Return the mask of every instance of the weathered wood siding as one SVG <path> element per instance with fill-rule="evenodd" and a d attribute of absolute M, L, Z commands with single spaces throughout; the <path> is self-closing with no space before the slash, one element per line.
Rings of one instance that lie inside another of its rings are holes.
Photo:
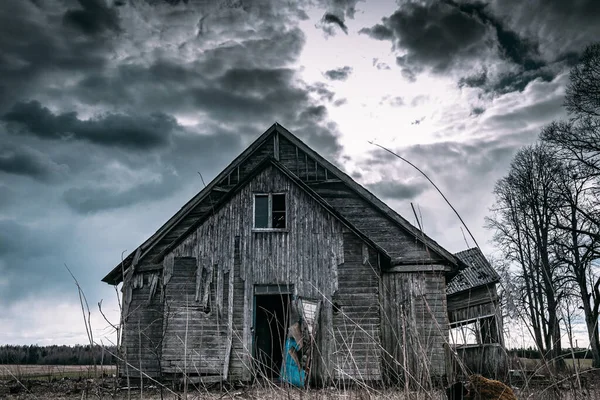
<path fill-rule="evenodd" d="M 333 313 L 333 329 L 335 338 L 333 360 L 333 370 L 335 379 L 359 378 L 365 380 L 381 380 L 381 367 L 380 316 L 379 291 L 379 279 L 377 253 L 367 247 L 354 235 L 347 233 L 344 237 L 345 263 L 338 269 L 338 289 L 332 298 L 335 309 Z"/>
<path fill-rule="evenodd" d="M 283 137 L 280 137 L 279 142 L 280 161 L 291 171 L 308 184 L 316 192 L 359 230 L 380 246 L 385 249 L 394 260 L 405 262 L 421 262 L 428 260 L 442 261 L 440 257 L 426 250 L 425 246 L 417 241 L 415 237 L 402 228 L 347 185 L 337 179 L 335 175 L 306 154 L 295 145 Z"/>
<path fill-rule="evenodd" d="M 449 336 L 445 290 L 445 276 L 440 272 L 384 273 L 381 281 L 382 325 L 382 339 L 384 351 L 384 367 L 387 378 L 392 382 L 403 381 L 407 376 L 410 383 L 417 386 L 430 383 L 431 378 L 435 379 L 446 374 L 446 358 L 444 346 Z"/>
<path fill-rule="evenodd" d="M 141 266 L 154 262 L 153 258 L 158 255 L 170 244 L 183 234 L 199 219 L 204 217 L 211 212 L 215 204 L 219 202 L 227 192 L 223 191 L 217 191 L 213 190 L 208 197 L 188 213 L 174 228 L 164 235 L 152 249 L 147 254 L 146 252 L 140 261 Z M 267 141 L 257 148 L 253 154 L 243 163 L 236 168 L 221 181 L 218 186 L 224 189 L 229 189 L 239 182 L 247 178 L 254 168 L 267 157 L 273 157 L 273 141 Z"/>
<path fill-rule="evenodd" d="M 448 310 L 449 320 L 451 324 L 462 321 L 471 320 L 484 316 L 496 315 L 499 311 L 499 301 L 496 290 L 495 285 L 489 285 L 448 296 Z"/>
<path fill-rule="evenodd" d="M 376 350 L 379 346 L 376 256 L 371 249 L 368 256 L 373 265 L 364 264 L 362 257 L 364 243 L 353 234 L 347 232 L 343 224 L 327 211 L 314 199 L 273 166 L 268 166 L 250 181 L 181 243 L 167 257 L 191 257 L 197 261 L 196 268 L 201 270 L 212 269 L 212 285 L 216 287 L 212 304 L 222 304 L 222 310 L 231 307 L 232 313 L 231 326 L 222 331 L 223 325 L 228 324 L 224 313 L 217 328 L 216 321 L 198 316 L 193 331 L 187 331 L 188 342 L 196 343 L 201 332 L 209 330 L 219 334 L 212 342 L 214 348 L 222 349 L 229 334 L 232 339 L 232 348 L 228 368 L 230 379 L 250 379 L 252 371 L 251 366 L 254 285 L 275 284 L 293 285 L 296 296 L 322 300 L 317 359 L 313 370 L 319 377 L 328 378 L 334 376 L 334 369 L 339 360 L 351 358 L 350 350 L 357 350 L 361 361 L 368 361 L 365 367 L 347 371 L 350 377 L 358 379 L 363 375 L 376 379 L 379 373 Z M 285 232 L 273 231 L 269 232 L 253 231 L 253 194 L 259 192 L 285 192 L 287 202 L 287 228 Z M 347 310 L 359 329 L 371 333 L 367 336 L 360 336 L 362 343 L 356 348 L 338 345 L 340 336 L 335 337 L 331 303 L 334 292 L 339 288 L 340 301 L 348 301 Z M 191 283 L 172 297 L 167 296 L 169 310 L 183 305 L 196 282 L 193 271 L 185 271 Z M 181 317 L 175 325 L 171 322 L 167 332 L 170 337 L 164 341 L 169 344 L 185 336 L 184 321 Z M 203 358 L 216 361 L 209 348 L 194 346 L 194 360 L 188 353 L 188 364 L 197 359 L 201 370 Z M 178 349 L 174 346 L 165 345 L 165 357 L 183 360 L 183 346 Z M 363 291 L 362 295 L 351 299 L 345 285 L 351 285 Z M 225 297 L 225 285 L 229 285 L 232 295 L 230 305 Z M 220 274 L 224 276 L 232 272 L 232 280 L 219 279 Z M 354 274 L 360 274 L 360 286 Z M 172 280 L 177 276 L 174 270 Z"/>
<path fill-rule="evenodd" d="M 124 365 L 120 371 L 124 374 L 128 372 L 130 376 L 135 378 L 139 377 L 139 369 L 150 376 L 157 378 L 160 374 L 160 360 L 162 348 L 163 305 L 161 299 L 161 286 L 158 272 L 135 273 L 131 280 L 126 283 L 132 285 L 131 299 L 124 310 L 125 318 L 125 327 L 122 339 L 122 350 L 127 353 L 123 356 L 129 366 L 126 372 Z M 156 281 L 155 292 L 151 295 L 152 281 Z"/>
<path fill-rule="evenodd" d="M 462 361 L 462 365 L 466 370 L 466 374 L 471 374 L 476 373 L 492 379 L 506 380 L 508 373 L 508 356 L 504 347 L 498 343 L 494 344 L 489 344 L 465 346 L 459 347 L 454 349 L 458 357 Z M 466 377 L 454 356 L 449 359 L 456 374 L 455 379 L 463 379 Z"/>
<path fill-rule="evenodd" d="M 455 350 L 456 354 L 470 373 L 477 373 L 493 379 L 505 379 L 508 368 L 508 357 L 504 345 L 502 312 L 495 284 L 482 286 L 448 296 L 448 314 L 450 326 L 459 326 L 466 323 L 478 323 L 482 342 L 476 345 L 456 346 Z M 455 356 L 449 358 L 452 373 L 457 379 L 464 375 Z"/>
<path fill-rule="evenodd" d="M 228 311 L 227 304 L 229 285 L 222 282 L 228 282 L 229 270 L 223 274 L 222 270 L 209 269 L 213 275 L 208 286 L 209 300 L 208 309 L 204 309 L 202 301 L 196 301 L 197 285 L 197 259 L 190 257 L 174 257 L 172 275 L 165 286 L 164 340 L 162 350 L 162 365 L 164 373 L 184 373 L 206 375 L 221 375 L 226 352 L 227 338 L 227 325 Z M 216 301 L 218 291 L 221 297 L 221 302 Z M 225 299 L 225 308 L 222 299 Z"/>

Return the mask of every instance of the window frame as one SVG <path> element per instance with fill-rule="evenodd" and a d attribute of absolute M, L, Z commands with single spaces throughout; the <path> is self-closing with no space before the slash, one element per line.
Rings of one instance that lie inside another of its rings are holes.
<path fill-rule="evenodd" d="M 288 215 L 289 217 L 288 209 L 289 211 L 288 202 L 288 196 L 287 192 L 281 191 L 274 192 L 253 192 L 252 230 L 254 232 L 288 232 Z M 281 228 L 272 228 L 273 220 L 273 195 L 284 195 L 285 203 L 285 227 Z M 260 196 L 264 196 L 268 198 L 268 206 L 267 204 L 268 212 L 268 227 L 256 227 L 256 198 Z"/>

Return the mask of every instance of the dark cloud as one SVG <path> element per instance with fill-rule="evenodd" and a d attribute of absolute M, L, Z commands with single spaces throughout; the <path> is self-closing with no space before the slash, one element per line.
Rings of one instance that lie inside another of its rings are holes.
<path fill-rule="evenodd" d="M 328 85 L 325 84 L 321 82 L 320 82 L 315 83 L 315 84 L 307 86 L 307 88 L 311 93 L 315 93 L 319 96 L 319 100 L 322 101 L 332 101 L 332 100 L 335 95 L 335 93 L 329 89 Z"/>
<path fill-rule="evenodd" d="M 485 69 L 479 73 L 460 78 L 458 85 L 460 88 L 465 87 L 476 87 L 474 88 L 483 87 L 488 81 L 487 70 Z"/>
<path fill-rule="evenodd" d="M 64 165 L 59 165 L 37 150 L 22 146 L 18 148 L 10 146 L 0 146 L 0 172 L 25 176 L 41 181 L 47 181 L 59 178 L 67 172 L 68 168 Z"/>
<path fill-rule="evenodd" d="M 79 4 L 81 8 L 67 10 L 64 15 L 65 23 L 75 26 L 84 33 L 90 35 L 96 35 L 104 33 L 106 31 L 120 32 L 121 30 L 118 14 L 116 8 L 111 8 L 107 5 L 105 0 L 78 0 Z"/>
<path fill-rule="evenodd" d="M 324 74 L 328 79 L 333 80 L 339 80 L 344 81 L 348 79 L 353 70 L 353 68 L 349 66 L 345 66 L 335 69 L 326 71 Z"/>
<path fill-rule="evenodd" d="M 495 30 L 501 55 L 517 65 L 521 66 L 525 71 L 537 69 L 545 65 L 539 58 L 538 44 L 528 38 L 523 37 L 516 32 L 510 29 L 502 22 L 488 11 L 488 5 L 483 3 L 458 3 L 452 0 L 444 0 L 445 3 L 459 10 L 467 15 L 475 17 L 484 23 L 492 26 Z"/>
<path fill-rule="evenodd" d="M 4 261 L 3 276 L 10 284 L 3 287 L 0 293 L 0 298 L 4 304 L 10 304 L 11 301 L 29 296 L 32 292 L 39 296 L 43 296 L 51 293 L 55 296 L 65 290 L 71 288 L 72 283 L 68 281 L 63 263 L 73 259 L 73 254 L 68 254 L 66 243 L 61 243 L 66 239 L 73 239 L 62 226 L 52 226 L 40 224 L 27 224 L 11 219 L 0 219 L 0 260 Z M 87 296 L 92 295 L 92 291 L 86 292 Z M 87 282 L 84 276 L 80 282 Z"/>
<path fill-rule="evenodd" d="M 516 7 L 515 14 L 506 14 L 506 10 L 512 9 L 503 5 L 504 14 L 499 13 L 500 7 L 491 3 L 444 0 L 440 2 L 405 3 L 389 17 L 383 18 L 382 23 L 359 31 L 377 40 L 390 40 L 397 55 L 396 62 L 406 80 L 415 81 L 418 74 L 428 69 L 441 74 L 456 72 L 468 65 L 478 65 L 480 72 L 464 76 L 458 80 L 459 87 L 470 87 L 481 88 L 490 93 L 499 94 L 522 89 L 530 82 L 536 79 L 551 80 L 576 58 L 577 51 L 562 50 L 550 58 L 543 54 L 541 44 L 544 39 L 531 33 L 537 27 L 532 25 L 529 32 L 516 25 L 510 20 L 525 12 L 525 7 Z M 539 4 L 540 8 L 546 10 L 550 14 L 557 13 L 560 7 Z M 535 6 L 526 6 L 527 11 L 536 10 L 530 17 L 536 19 L 540 14 Z M 586 4 L 584 8 L 593 13 L 596 8 Z M 589 1 L 582 1 L 576 8 Z M 488 69 L 493 66 L 493 75 Z M 493 58 L 486 60 L 486 54 Z"/>
<path fill-rule="evenodd" d="M 351 19 L 354 18 L 357 3 L 362 0 L 326 0 L 323 2 L 323 6 L 327 7 L 331 12 L 335 12 L 346 16 Z"/>
<path fill-rule="evenodd" d="M 318 5 L 326 10 L 326 11 L 317 27 L 323 31 L 328 36 L 332 36 L 336 34 L 336 30 L 335 27 L 339 27 L 344 33 L 348 34 L 348 29 L 345 22 L 346 18 L 354 19 L 356 9 L 356 5 L 361 0 L 318 0 Z"/>
<path fill-rule="evenodd" d="M 7 219 L 0 219 L 0 256 L 4 257 L 10 254 L 17 254 L 28 248 L 28 244 L 33 242 L 32 240 L 34 236 L 31 230 L 13 220 Z M 35 250 L 34 246 L 31 250 Z"/>
<path fill-rule="evenodd" d="M 502 170 L 508 165 L 512 156 L 523 143 L 525 139 L 511 141 L 504 137 L 504 140 L 494 139 L 472 140 L 465 143 L 450 141 L 424 145 L 416 145 L 405 148 L 401 151 L 409 160 L 429 174 L 435 183 L 441 179 L 445 180 L 446 187 L 462 180 L 465 175 L 470 175 L 470 180 L 461 183 L 462 186 L 474 185 L 482 177 L 495 171 Z"/>
<path fill-rule="evenodd" d="M 487 82 L 482 86 L 486 91 L 501 94 L 516 91 L 522 92 L 529 83 L 538 79 L 545 82 L 551 82 L 556 76 L 556 72 L 543 68 L 542 69 L 523 72 L 511 72 L 502 74 L 495 81 Z"/>
<path fill-rule="evenodd" d="M 327 122 L 325 118 L 324 118 L 316 123 L 310 119 L 298 122 L 296 126 L 293 130 L 293 133 L 299 137 L 313 148 L 318 150 L 321 155 L 330 160 L 334 160 L 340 153 L 340 144 L 337 137 L 338 127 L 334 122 Z"/>
<path fill-rule="evenodd" d="M 318 121 L 322 121 L 327 115 L 327 110 L 325 106 L 321 105 L 317 106 L 313 106 L 309 107 L 300 114 L 299 117 L 300 120 L 309 119 L 313 119 Z"/>
<path fill-rule="evenodd" d="M 68 206 L 77 213 L 85 214 L 125 207 L 150 201 L 155 201 L 163 198 L 172 195 L 174 189 L 178 187 L 181 183 L 177 175 L 173 174 L 165 174 L 158 180 L 142 183 L 124 190 L 120 190 L 114 187 L 108 187 L 102 188 L 95 185 L 94 186 L 80 187 L 68 189 L 64 194 L 64 198 Z"/>
<path fill-rule="evenodd" d="M 179 126 L 174 118 L 165 114 L 157 113 L 146 116 L 133 116 L 121 114 L 105 114 L 86 120 L 80 120 L 75 112 L 56 114 L 52 113 L 48 108 L 44 107 L 37 101 L 32 101 L 25 103 L 21 102 L 14 105 L 11 110 L 0 117 L 9 127 L 14 132 L 31 134 L 45 139 L 66 140 L 84 140 L 96 144 L 108 146 L 120 146 L 132 149 L 148 149 L 166 144 L 173 133 Z"/>
<path fill-rule="evenodd" d="M 223 89 L 251 95 L 257 95 L 266 94 L 289 84 L 295 75 L 293 69 L 283 68 L 271 69 L 257 68 L 251 69 L 235 68 L 227 71 L 222 76 L 218 78 L 218 82 Z"/>
<path fill-rule="evenodd" d="M 91 96 L 90 101 L 109 103 L 113 106 L 143 108 L 149 110 L 196 114 L 201 113 L 214 121 L 226 121 L 230 125 L 238 125 L 247 131 L 248 123 L 260 130 L 276 120 L 295 132 L 296 127 L 305 125 L 306 110 L 321 110 L 319 101 L 330 101 L 335 94 L 323 84 L 306 85 L 298 79 L 296 71 L 288 68 L 275 67 L 240 68 L 236 66 L 227 67 L 223 65 L 224 71 L 209 79 L 197 71 L 203 71 L 203 60 L 188 64 L 179 65 L 163 60 L 159 60 L 150 66 L 138 65 L 129 65 L 118 69 L 116 75 L 96 77 L 91 84 L 89 78 L 81 82 L 80 91 L 84 97 Z M 340 148 L 336 143 L 336 132 L 331 132 L 331 148 Z M 311 93 L 317 94 L 320 100 L 313 100 Z M 313 119 L 313 123 L 320 123 L 321 119 Z M 319 115 L 325 118 L 325 114 L 321 111 Z M 90 85 L 99 89 L 91 90 Z"/>
<path fill-rule="evenodd" d="M 305 43 L 305 34 L 298 28 L 293 28 L 280 31 L 274 31 L 258 32 L 264 34 L 257 37 L 250 37 L 239 41 L 223 44 L 217 47 L 208 49 L 203 53 L 197 66 L 202 68 L 203 74 L 221 72 L 223 67 L 244 66 L 245 68 L 266 67 L 274 68 L 285 66 L 297 60 Z"/>
<path fill-rule="evenodd" d="M 336 97 L 327 83 L 305 83 L 296 66 L 307 39 L 297 22 L 308 17 L 296 2 L 228 2 L 182 1 L 173 6 L 161 1 L 116 1 L 68 0 L 26 1 L 8 0 L 0 14 L 0 213 L 0 299 L 9 305 L 34 294 L 48 301 L 72 286 L 62 262 L 73 268 L 90 299 L 98 299 L 104 286 L 97 282 L 119 260 L 121 250 L 135 248 L 203 187 L 197 172 L 208 182 L 275 120 L 333 161 L 340 152 L 339 131 L 328 115 L 327 107 Z M 318 5 L 346 21 L 354 15 L 354 1 L 329 0 Z M 329 22 L 328 26 L 338 31 L 338 26 Z"/>
<path fill-rule="evenodd" d="M 466 59 L 472 59 L 481 55 L 487 46 L 486 40 L 489 36 L 488 28 L 479 18 L 465 13 L 453 6 L 439 2 L 429 3 L 406 3 L 389 17 L 383 19 L 382 23 L 359 31 L 377 40 L 392 40 L 396 49 L 402 49 L 406 53 L 397 57 L 397 63 L 406 70 L 408 76 L 425 66 L 430 67 L 435 73 L 442 73 L 446 72 L 460 61 Z"/>
<path fill-rule="evenodd" d="M 328 34 L 332 35 L 334 31 L 330 27 L 331 25 L 335 25 L 339 27 L 345 34 L 348 34 L 348 29 L 344 22 L 344 18 L 339 16 L 332 13 L 325 13 L 322 19 L 323 24 L 323 28 Z"/>
<path fill-rule="evenodd" d="M 75 78 L 83 73 L 88 74 L 104 68 L 114 44 L 110 39 L 98 40 L 92 37 L 73 34 L 72 30 L 63 26 L 59 4 L 51 3 L 39 7 L 29 1 L 7 0 L 2 2 L 3 12 L 0 12 L 0 77 L 0 112 L 14 102 L 45 90 L 46 86 L 51 86 L 65 78 Z"/>
<path fill-rule="evenodd" d="M 384 25 L 380 24 L 376 24 L 376 25 L 370 28 L 362 28 L 359 33 L 367 35 L 374 39 L 379 40 L 394 40 L 394 33 L 391 29 Z"/>
<path fill-rule="evenodd" d="M 493 12 L 502 23 L 521 37 L 529 38 L 529 43 L 538 44 L 538 50 L 545 62 L 553 62 L 567 58 L 573 60 L 572 54 L 580 54 L 582 50 L 600 36 L 600 26 L 596 23 L 600 18 L 600 3 L 595 0 L 578 0 L 570 2 L 559 0 L 533 0 L 526 3 L 516 0 L 491 0 L 487 11 L 489 15 Z M 522 46 L 517 46 L 515 50 L 519 50 Z"/>
<path fill-rule="evenodd" d="M 11 205 L 15 203 L 17 197 L 15 192 L 12 189 L 5 185 L 0 184 L 0 210 Z"/>
<path fill-rule="evenodd" d="M 427 185 L 423 182 L 407 182 L 409 183 L 394 181 L 387 181 L 383 180 L 376 183 L 366 185 L 366 187 L 379 197 L 390 200 L 410 200 L 415 198 L 420 194 L 427 190 Z"/>
<path fill-rule="evenodd" d="M 485 111 L 485 109 L 481 107 L 474 107 L 471 112 L 474 115 L 478 116 L 484 113 Z"/>
<path fill-rule="evenodd" d="M 491 93 L 497 95 L 517 91 L 522 92 L 530 82 L 537 80 L 548 82 L 552 81 L 563 68 L 563 63 L 557 65 L 540 67 L 539 69 L 529 70 L 525 71 L 521 69 L 514 71 L 510 71 L 498 74 L 491 79 L 486 69 L 479 73 L 464 77 L 459 79 L 458 86 L 461 88 L 466 87 L 483 89 L 487 93 Z"/>

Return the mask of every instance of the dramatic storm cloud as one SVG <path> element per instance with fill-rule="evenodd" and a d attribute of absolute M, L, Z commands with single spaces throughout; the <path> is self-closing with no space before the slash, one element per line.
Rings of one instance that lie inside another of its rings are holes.
<path fill-rule="evenodd" d="M 486 252 L 494 251 L 482 226 L 492 200 L 492 188 L 520 146 L 534 142 L 542 126 L 564 115 L 562 103 L 569 70 L 587 44 L 600 37 L 600 4 L 596 1 L 500 1 L 388 1 L 326 0 L 291 2 L 268 0 L 249 1 L 159 0 L 4 0 L 0 6 L 0 303 L 0 343 L 73 343 L 85 341 L 83 326 L 77 328 L 78 296 L 64 263 L 68 265 L 80 282 L 91 304 L 105 298 L 105 312 L 116 319 L 115 291 L 99 280 L 159 227 L 276 120 L 414 223 L 413 203 L 426 232 L 452 252 L 466 247 L 456 217 L 422 176 L 405 163 L 368 142 L 387 146 L 421 167 L 447 195 L 477 235 Z M 61 330 L 42 304 L 55 304 L 74 328 Z M 111 332 L 94 309 L 99 336 Z"/>

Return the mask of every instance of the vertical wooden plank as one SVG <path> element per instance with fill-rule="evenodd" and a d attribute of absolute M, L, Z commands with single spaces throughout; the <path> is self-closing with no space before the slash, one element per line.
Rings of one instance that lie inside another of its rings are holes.
<path fill-rule="evenodd" d="M 280 133 L 276 132 L 274 134 L 274 156 L 275 160 L 279 161 L 280 159 L 280 153 L 279 138 L 279 134 Z"/>
<path fill-rule="evenodd" d="M 309 172 L 308 171 L 308 157 L 306 153 L 304 153 L 305 155 L 305 180 L 308 181 Z"/>
<path fill-rule="evenodd" d="M 299 166 L 299 160 L 298 147 L 296 146 L 294 146 L 295 150 L 296 171 L 296 175 L 298 178 L 300 173 L 299 171 L 300 167 Z"/>
<path fill-rule="evenodd" d="M 227 338 L 226 351 L 224 359 L 223 370 L 223 380 L 226 381 L 228 380 L 230 362 L 233 338 L 233 319 L 234 307 L 233 309 L 234 301 L 234 269 L 232 268 L 228 274 L 228 282 L 229 286 L 228 297 L 228 308 L 227 331 Z"/>

